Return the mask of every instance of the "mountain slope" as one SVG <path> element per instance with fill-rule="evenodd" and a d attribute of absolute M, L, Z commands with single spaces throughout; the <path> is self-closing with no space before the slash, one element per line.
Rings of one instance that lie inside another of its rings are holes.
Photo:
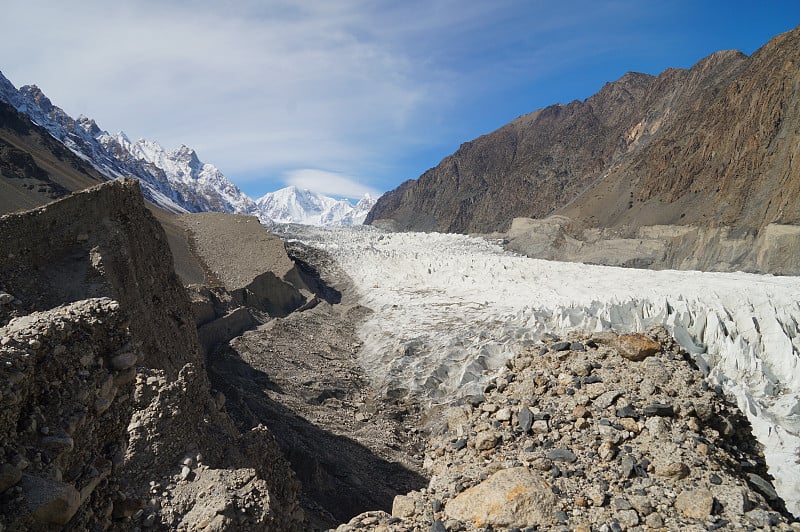
<path fill-rule="evenodd" d="M 140 140 L 132 144 L 122 132 L 113 136 L 99 128 L 94 121 L 84 116 L 74 119 L 50 101 L 36 85 L 23 86 L 18 90 L 0 72 L 0 101 L 6 102 L 44 128 L 55 138 L 80 157 L 86 160 L 107 178 L 134 177 L 140 179 L 145 197 L 155 204 L 171 212 L 190 212 L 213 211 L 253 214 L 256 209 L 254 202 L 243 193 L 214 166 L 200 162 L 193 150 L 183 146 L 172 152 L 167 152 L 156 143 Z"/>
<path fill-rule="evenodd" d="M 770 222 L 793 223 L 800 221 L 797 172 L 795 160 L 800 132 L 797 101 L 800 28 L 777 37 L 749 58 L 738 52 L 717 52 L 687 70 L 670 69 L 655 77 L 631 72 L 584 101 L 552 106 L 521 117 L 489 134 L 462 145 L 458 151 L 414 181 L 408 181 L 380 198 L 365 223 L 391 218 L 399 229 L 432 230 L 455 232 L 489 232 L 506 230 L 514 217 L 540 218 L 554 213 L 565 214 L 586 227 L 634 227 L 650 224 L 728 224 L 757 229 Z"/>
<path fill-rule="evenodd" d="M 61 197 L 72 191 L 89 187 L 104 181 L 105 177 L 87 162 L 76 155 L 55 139 L 45 130 L 32 123 L 27 116 L 0 100 L 0 213 L 31 208 Z"/>
<path fill-rule="evenodd" d="M 744 62 L 733 77 L 701 92 L 698 98 L 677 109 L 667 127 L 643 149 L 611 171 L 595 190 L 577 199 L 561 213 L 588 224 L 631 225 L 642 223 L 678 223 L 698 225 L 729 225 L 743 230 L 760 228 L 770 223 L 800 224 L 800 176 L 796 161 L 800 160 L 800 73 L 797 66 L 800 59 L 800 28 L 773 39 Z M 618 197 L 626 197 L 633 202 L 631 206 L 619 204 Z"/>

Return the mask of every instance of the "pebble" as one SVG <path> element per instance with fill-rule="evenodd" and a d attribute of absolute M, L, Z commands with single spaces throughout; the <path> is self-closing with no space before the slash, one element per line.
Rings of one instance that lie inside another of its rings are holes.
<path fill-rule="evenodd" d="M 533 414 L 527 406 L 523 406 L 520 410 L 518 414 L 518 425 L 521 430 L 525 433 L 531 430 L 532 425 L 533 421 Z"/>
<path fill-rule="evenodd" d="M 674 413 L 672 405 L 665 404 L 661 403 L 654 403 L 644 407 L 641 412 L 646 416 L 672 417 Z"/>
<path fill-rule="evenodd" d="M 498 442 L 498 438 L 496 434 L 492 432 L 486 431 L 478 434 L 475 439 L 475 448 L 478 450 L 488 450 L 492 449 L 496 446 Z"/>
<path fill-rule="evenodd" d="M 500 408 L 495 414 L 495 418 L 499 421 L 508 421 L 511 419 L 512 415 L 511 409 L 507 407 Z"/>
<path fill-rule="evenodd" d="M 577 459 L 576 455 L 570 450 L 566 449 L 557 448 L 549 451 L 545 455 L 547 459 L 554 461 L 561 461 L 571 463 L 575 462 Z"/>

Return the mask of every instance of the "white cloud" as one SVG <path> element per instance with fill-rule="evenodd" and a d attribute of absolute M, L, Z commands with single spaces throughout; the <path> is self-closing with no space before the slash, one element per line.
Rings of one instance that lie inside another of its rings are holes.
<path fill-rule="evenodd" d="M 367 194 L 377 197 L 382 193 L 356 179 L 340 173 L 315 169 L 300 169 L 286 172 L 283 179 L 287 185 L 293 185 L 300 188 L 327 195 L 340 196 L 351 198 L 359 198 Z"/>
<path fill-rule="evenodd" d="M 654 31 L 665 12 L 681 22 L 681 7 L 642 5 L 634 0 L 538 2 L 523 0 L 405 0 L 401 2 L 282 0 L 140 0 L 133 2 L 38 0 L 4 0 L 0 22 L 0 68 L 16 85 L 34 83 L 71 115 L 85 114 L 95 119 L 103 129 L 156 140 L 169 149 L 185 143 L 197 149 L 199 156 L 257 194 L 257 175 L 274 180 L 288 169 L 321 168 L 364 177 L 368 186 L 385 189 L 418 175 L 460 144 L 526 112 L 565 98 L 586 97 L 632 66 L 616 67 L 610 78 L 597 80 L 603 59 L 662 53 L 685 41 L 685 23 Z M 583 86 L 592 71 L 595 85 Z"/>
<path fill-rule="evenodd" d="M 340 168 L 349 174 L 388 158 L 389 153 L 430 134 L 418 125 L 446 94 L 441 83 L 420 69 L 412 59 L 372 30 L 382 25 L 381 14 L 356 0 L 331 3 L 255 2 L 103 2 L 88 0 L 70 6 L 60 1 L 10 1 L 0 22 L 0 44 L 6 53 L 0 68 L 16 84 L 37 83 L 54 102 L 72 115 L 85 114 L 96 119 L 101 127 L 114 131 L 123 128 L 130 136 L 153 138 L 169 148 L 184 143 L 195 147 L 203 160 L 214 163 L 229 175 L 261 169 L 265 174 L 287 168 Z M 32 27 L 40 28 L 33 40 L 29 32 Z"/>

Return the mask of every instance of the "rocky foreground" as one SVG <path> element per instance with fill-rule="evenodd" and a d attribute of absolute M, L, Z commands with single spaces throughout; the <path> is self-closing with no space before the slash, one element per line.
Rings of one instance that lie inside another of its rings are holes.
<path fill-rule="evenodd" d="M 644 336 L 606 333 L 563 340 L 553 338 L 515 357 L 482 390 L 454 405 L 425 408 L 410 395 L 391 399 L 374 388 L 359 361 L 358 327 L 369 313 L 332 257 L 294 243 L 287 252 L 277 237 L 266 235 L 254 219 L 203 214 L 160 226 L 145 207 L 135 181 L 111 182 L 29 212 L 0 217 L 0 492 L 0 532 L 22 530 L 353 530 L 475 530 L 796 529 L 770 483 L 763 457 L 746 419 L 715 389 L 710 389 L 689 357 L 659 328 Z M 234 233 L 243 244 L 230 247 Z M 188 277 L 203 282 L 186 287 Z"/>
<path fill-rule="evenodd" d="M 800 530 L 800 523 L 790 523 L 765 471 L 764 460 L 744 418 L 737 408 L 704 382 L 702 374 L 662 328 L 645 335 L 604 333 L 563 341 L 558 339 L 514 357 L 499 376 L 490 381 L 483 395 L 470 398 L 469 403 L 447 408 L 440 419 L 434 416 L 428 424 L 435 430 L 426 447 L 425 468 L 431 478 L 428 488 L 395 497 L 391 512 L 367 512 L 338 527 L 337 531 L 367 530 L 401 531 L 546 530 L 607 531 L 660 529 L 677 530 Z"/>

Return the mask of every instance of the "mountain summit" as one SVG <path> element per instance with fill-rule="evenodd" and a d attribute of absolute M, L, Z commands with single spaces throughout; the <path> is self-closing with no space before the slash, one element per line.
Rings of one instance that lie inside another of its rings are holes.
<path fill-rule="evenodd" d="M 332 226 L 339 225 L 358 225 L 362 223 L 370 209 L 374 206 L 375 200 L 367 193 L 354 207 L 347 199 L 337 199 L 294 186 L 290 186 L 274 192 L 268 193 L 256 201 L 261 219 L 268 219 L 277 223 L 296 223 L 310 225 Z"/>

